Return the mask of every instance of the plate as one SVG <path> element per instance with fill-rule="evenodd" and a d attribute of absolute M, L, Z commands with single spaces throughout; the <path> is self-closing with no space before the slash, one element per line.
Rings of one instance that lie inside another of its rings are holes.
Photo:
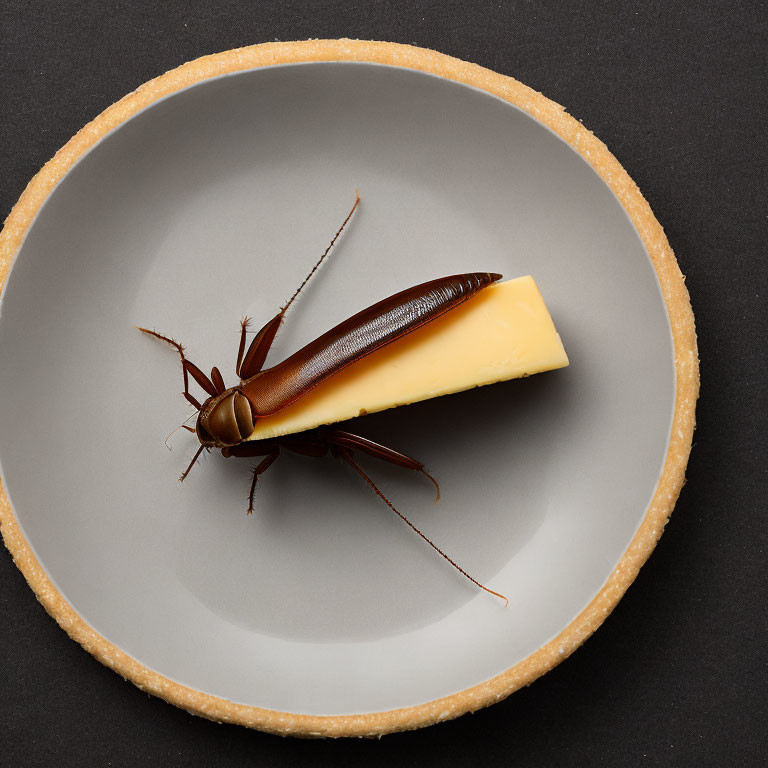
<path fill-rule="evenodd" d="M 258 46 L 206 57 L 152 81 L 101 115 L 69 142 L 28 187 L 3 229 L 0 278 L 7 276 L 0 320 L 0 444 L 3 538 L 48 612 L 87 650 L 137 685 L 195 713 L 276 732 L 309 735 L 371 735 L 433 723 L 491 703 L 539 676 L 573 651 L 606 618 L 652 549 L 678 495 L 691 442 L 698 375 L 693 319 L 681 276 L 662 230 L 629 177 L 598 139 L 554 104 L 514 80 L 433 52 L 385 43 L 318 41 Z M 246 313 L 263 322 L 290 296 L 348 211 L 358 187 L 363 201 L 356 217 L 289 317 L 269 359 L 275 361 L 364 306 L 415 283 L 455 272 L 486 271 L 535 276 L 571 358 L 570 368 L 370 416 L 355 422 L 355 431 L 421 459 L 440 480 L 444 500 L 432 506 L 430 485 L 386 465 L 365 464 L 397 506 L 476 578 L 509 596 L 509 608 L 473 587 L 419 540 L 342 463 L 291 456 L 280 460 L 262 479 L 255 516 L 245 516 L 249 463 L 210 455 L 180 487 L 176 480 L 196 446 L 192 434 L 165 436 L 189 416 L 173 351 L 137 333 L 133 324 L 153 327 L 185 342 L 189 357 L 206 370 L 216 363 L 232 384 L 239 318 Z"/>

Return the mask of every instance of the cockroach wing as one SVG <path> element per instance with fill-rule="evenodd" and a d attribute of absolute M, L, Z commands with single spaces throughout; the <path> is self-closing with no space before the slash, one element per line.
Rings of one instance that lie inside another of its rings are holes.
<path fill-rule="evenodd" d="M 333 328 L 282 362 L 242 383 L 240 391 L 250 402 L 257 417 L 272 414 L 289 405 L 307 393 L 318 384 L 347 366 L 441 316 L 487 286 L 500 279 L 501 275 L 494 273 L 467 273 L 433 280 L 402 291 L 363 310 Z"/>

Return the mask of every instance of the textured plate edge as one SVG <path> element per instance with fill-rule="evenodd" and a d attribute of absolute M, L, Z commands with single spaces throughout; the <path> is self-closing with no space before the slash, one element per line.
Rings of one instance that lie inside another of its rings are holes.
<path fill-rule="evenodd" d="M 134 660 L 89 627 L 58 591 L 37 560 L 18 523 L 0 480 L 0 530 L 5 544 L 39 601 L 67 634 L 94 657 L 142 689 L 192 713 L 217 721 L 234 723 L 276 734 L 309 737 L 370 737 L 427 726 L 488 706 L 540 677 L 574 652 L 606 620 L 653 550 L 671 514 L 685 480 L 685 471 L 692 443 L 699 386 L 699 367 L 694 319 L 684 279 L 663 230 L 634 181 L 599 139 L 557 104 L 514 79 L 437 52 L 403 44 L 342 39 L 268 43 L 230 50 L 196 59 L 147 82 L 104 111 L 69 140 L 29 183 L 8 217 L 0 234 L 0 292 L 5 285 L 12 263 L 38 211 L 66 172 L 103 137 L 134 115 L 159 100 L 196 83 L 230 73 L 277 64 L 334 61 L 374 63 L 419 70 L 482 90 L 517 106 L 559 135 L 591 165 L 620 201 L 643 242 L 654 266 L 668 313 L 675 350 L 676 396 L 668 449 L 661 476 L 646 514 L 626 551 L 596 597 L 557 637 L 511 668 L 484 683 L 421 705 L 377 713 L 337 716 L 313 716 L 275 711 L 234 703 L 173 682 Z"/>

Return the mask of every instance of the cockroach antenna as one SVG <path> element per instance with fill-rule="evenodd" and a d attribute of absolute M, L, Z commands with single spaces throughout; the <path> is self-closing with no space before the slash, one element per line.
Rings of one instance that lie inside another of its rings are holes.
<path fill-rule="evenodd" d="M 264 364 L 268 350 L 273 342 L 287 311 L 330 252 L 342 232 L 354 213 L 360 201 L 359 194 L 356 189 L 356 199 L 350 211 L 328 246 L 299 286 L 285 305 L 281 307 L 277 315 L 258 331 L 247 352 L 245 351 L 246 337 L 250 323 L 250 318 L 246 315 L 241 321 L 241 330 L 236 365 L 236 372 L 243 380 L 243 371 L 260 370 Z"/>
<path fill-rule="evenodd" d="M 509 601 L 506 596 L 485 586 L 469 574 L 432 541 L 404 515 L 398 510 L 377 486 L 374 482 L 353 458 L 347 449 L 342 449 L 337 452 L 362 478 L 395 514 L 460 573 L 471 582 L 484 591 L 499 598 L 505 602 L 505 607 L 508 607 Z"/>
<path fill-rule="evenodd" d="M 164 443 L 166 447 L 170 451 L 172 450 L 170 445 L 168 443 L 169 438 L 174 434 L 181 429 L 184 429 L 194 434 L 195 434 L 195 429 L 186 425 L 186 423 L 184 423 L 177 427 L 164 439 Z M 187 421 L 195 416 L 195 414 L 191 414 L 185 421 Z"/>
<path fill-rule="evenodd" d="M 281 313 L 283 316 L 293 302 L 315 273 L 331 250 L 349 221 L 352 217 L 360 201 L 359 191 L 356 188 L 356 199 L 349 213 L 324 252 L 317 261 L 303 281 L 296 290 L 289 300 L 281 309 Z"/>

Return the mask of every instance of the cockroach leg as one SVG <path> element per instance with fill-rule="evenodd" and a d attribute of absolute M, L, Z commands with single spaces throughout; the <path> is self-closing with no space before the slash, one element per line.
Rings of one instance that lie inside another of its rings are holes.
<path fill-rule="evenodd" d="M 248 379 L 260 372 L 282 321 L 284 312 L 281 312 L 264 325 L 257 333 L 252 341 L 244 358 L 238 369 L 237 374 L 242 379 Z"/>
<path fill-rule="evenodd" d="M 248 325 L 248 317 L 241 322 L 241 334 L 236 369 L 237 375 L 242 379 L 251 378 L 261 371 L 277 332 L 288 309 L 312 277 L 333 247 L 344 228 L 351 218 L 360 201 L 359 195 L 356 190 L 356 200 L 351 210 L 331 241 L 329 245 L 300 285 L 275 317 L 270 320 L 256 335 L 243 359 L 242 352 L 245 345 L 246 330 Z"/>
<path fill-rule="evenodd" d="M 280 438 L 280 444 L 287 449 L 297 454 L 317 458 L 324 456 L 328 453 L 329 447 L 327 443 L 316 439 L 306 439 L 290 437 L 286 438 Z"/>
<path fill-rule="evenodd" d="M 340 430 L 334 430 L 325 434 L 325 438 L 330 444 L 363 452 L 374 457 L 402 467 L 420 472 L 428 478 L 434 485 L 436 490 L 435 503 L 440 499 L 440 488 L 435 478 L 427 471 L 422 463 L 397 451 L 355 434 Z"/>
<path fill-rule="evenodd" d="M 393 512 L 458 571 L 471 582 L 483 590 L 503 600 L 506 608 L 509 602 L 507 597 L 485 586 L 470 575 L 436 545 L 396 508 L 352 457 L 350 449 L 342 446 L 336 446 L 335 453 L 349 464 L 363 479 Z"/>
<path fill-rule="evenodd" d="M 249 505 L 247 511 L 249 515 L 253 513 L 254 505 L 254 496 L 259 475 L 263 474 L 274 462 L 278 458 L 280 449 L 279 446 L 275 446 L 272 452 L 265 457 L 258 465 L 252 468 L 252 479 L 249 494 Z"/>
<path fill-rule="evenodd" d="M 253 513 L 253 505 L 254 495 L 259 475 L 263 474 L 276 459 L 280 451 L 280 443 L 270 440 L 261 441 L 244 442 L 221 449 L 222 455 L 227 458 L 232 456 L 241 457 L 249 457 L 264 456 L 263 460 L 256 466 L 252 470 L 253 475 L 250 488 L 248 514 Z"/>
<path fill-rule="evenodd" d="M 185 359 L 183 363 L 184 366 L 204 391 L 211 396 L 216 396 L 218 393 L 216 388 L 213 383 L 203 372 L 203 371 L 190 361 Z"/>
<path fill-rule="evenodd" d="M 144 333 L 150 335 L 171 345 L 179 352 L 181 360 L 183 373 L 184 389 L 183 396 L 199 411 L 203 408 L 197 399 L 189 393 L 189 380 L 188 373 L 191 373 L 195 379 L 205 391 L 212 395 L 216 394 L 212 384 L 202 372 L 199 368 L 185 358 L 183 346 L 178 342 L 171 338 L 160 334 L 155 331 L 137 326 L 133 326 Z"/>
<path fill-rule="evenodd" d="M 203 410 L 202 409 L 202 405 L 196 398 L 187 392 L 184 392 L 183 395 L 191 405 L 199 411 Z"/>
<path fill-rule="evenodd" d="M 217 394 L 221 394 L 226 390 L 226 386 L 223 379 L 222 375 L 218 368 L 215 365 L 212 369 L 210 378 L 212 383 L 216 390 Z"/>
<path fill-rule="evenodd" d="M 247 331 L 251 320 L 246 314 L 241 321 L 241 330 L 238 350 L 235 370 L 236 375 L 240 376 L 241 365 L 243 358 L 247 336 Z"/>
<path fill-rule="evenodd" d="M 441 496 L 440 486 L 434 477 L 428 472 L 422 467 L 419 471 L 427 477 L 434 485 L 436 490 L 436 494 L 432 504 L 436 504 L 440 500 Z"/>
<path fill-rule="evenodd" d="M 222 455 L 226 458 L 233 457 L 250 458 L 260 456 L 266 456 L 274 452 L 280 445 L 276 440 L 268 439 L 269 440 L 248 441 L 225 447 L 221 449 Z"/>
<path fill-rule="evenodd" d="M 202 452 L 205 447 L 202 444 L 195 454 L 187 468 L 182 474 L 179 478 L 179 482 L 183 482 L 186 478 Z"/>

